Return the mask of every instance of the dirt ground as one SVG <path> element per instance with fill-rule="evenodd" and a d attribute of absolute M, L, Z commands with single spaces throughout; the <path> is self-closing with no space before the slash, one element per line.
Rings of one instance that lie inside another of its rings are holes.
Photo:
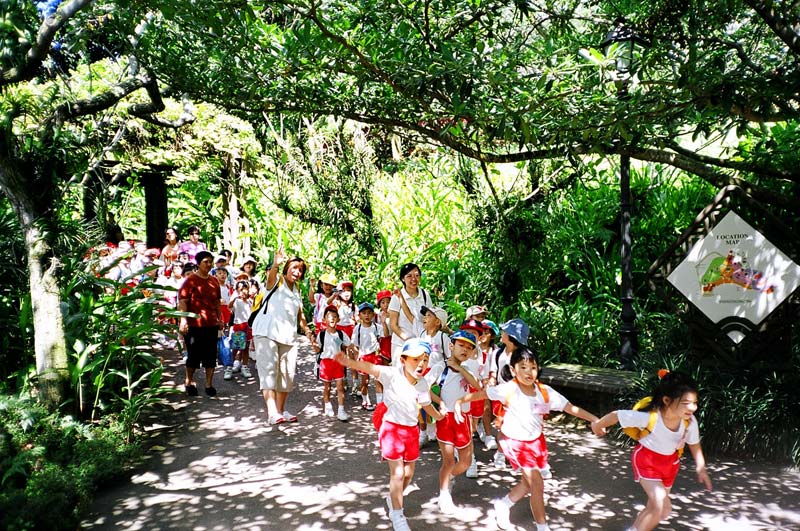
<path fill-rule="evenodd" d="M 202 396 L 190 398 L 181 393 L 170 397 L 168 406 L 148 419 L 147 458 L 128 479 L 101 491 L 81 528 L 99 530 L 179 529 L 184 530 L 358 530 L 391 529 L 383 500 L 388 491 L 388 466 L 381 462 L 370 417 L 351 396 L 347 400 L 352 419 L 348 424 L 322 415 L 321 386 L 313 377 L 313 355 L 305 349 L 298 368 L 298 388 L 290 395 L 289 409 L 299 413 L 300 422 L 271 428 L 266 422 L 257 377 L 244 381 L 239 373 L 227 383 L 219 370 L 215 376 L 216 398 Z M 546 428 L 553 478 L 546 482 L 547 515 L 552 530 L 623 530 L 630 524 L 644 501 L 644 494 L 631 477 L 628 449 L 592 435 L 588 426 L 555 419 Z M 695 480 L 691 458 L 687 455 L 673 491 L 674 514 L 659 530 L 753 531 L 758 530 L 800 530 L 800 470 L 768 464 L 710 459 L 709 468 L 715 489 L 708 493 Z M 423 447 L 412 490 L 405 499 L 405 513 L 412 529 L 496 530 L 491 500 L 503 496 L 517 478 L 510 469 L 497 469 L 492 463 L 492 455 L 478 441 L 479 478 L 458 477 L 452 495 L 460 510 L 453 516 L 442 515 L 437 508 L 439 449 L 433 442 Z M 185 371 L 177 352 L 165 353 L 168 383 L 181 389 Z M 518 529 L 536 529 L 526 499 L 512 507 L 511 519 Z"/>

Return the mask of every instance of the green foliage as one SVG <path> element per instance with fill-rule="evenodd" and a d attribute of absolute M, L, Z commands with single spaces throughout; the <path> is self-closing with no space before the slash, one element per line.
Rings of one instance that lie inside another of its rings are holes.
<path fill-rule="evenodd" d="M 119 425 L 112 422 L 86 425 L 71 417 L 47 412 L 30 399 L 2 395 L 0 399 L 0 474 L 2 485 L 0 489 L 0 528 L 11 530 L 76 528 L 96 489 L 123 474 L 140 453 L 138 446 L 127 443 L 124 431 Z"/>
<path fill-rule="evenodd" d="M 3 266 L 4 273 L 0 282 L 0 330 L 5 331 L 0 338 L 0 389 L 4 388 L 5 380 L 14 373 L 26 367 L 25 353 L 29 351 L 33 333 L 31 319 L 30 297 L 23 288 L 27 283 L 24 259 L 25 246 L 16 217 L 5 197 L 0 196 L 0 262 Z"/>

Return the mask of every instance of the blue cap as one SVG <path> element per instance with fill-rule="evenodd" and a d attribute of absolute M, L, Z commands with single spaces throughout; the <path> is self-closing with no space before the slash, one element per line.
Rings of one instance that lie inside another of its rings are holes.
<path fill-rule="evenodd" d="M 500 335 L 500 330 L 497 324 L 490 320 L 486 319 L 483 322 L 483 324 L 491 329 L 493 333 L 496 337 Z"/>
<path fill-rule="evenodd" d="M 469 343 L 474 346 L 476 346 L 476 340 L 475 335 L 469 332 L 462 330 L 458 330 L 452 334 L 451 338 L 451 342 L 455 342 L 456 340 L 460 340 L 465 341 Z"/>
<path fill-rule="evenodd" d="M 529 328 L 528 326 L 522 319 L 516 318 L 508 321 L 500 325 L 501 330 L 507 334 L 510 337 L 519 343 L 524 346 L 528 346 Z"/>
<path fill-rule="evenodd" d="M 430 343 L 419 338 L 409 338 L 404 344 L 402 350 L 401 355 L 416 358 L 425 355 L 431 355 L 431 347 Z"/>
<path fill-rule="evenodd" d="M 358 307 L 358 311 L 360 312 L 366 309 L 374 310 L 374 306 L 369 302 L 362 302 Z"/>

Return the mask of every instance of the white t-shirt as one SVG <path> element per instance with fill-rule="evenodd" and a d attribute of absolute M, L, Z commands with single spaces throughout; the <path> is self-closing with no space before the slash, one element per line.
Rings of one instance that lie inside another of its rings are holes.
<path fill-rule="evenodd" d="M 489 360 L 490 366 L 490 372 L 494 374 L 497 384 L 504 383 L 507 381 L 501 376 L 503 367 L 509 364 L 511 355 L 506 347 L 498 355 L 498 351 L 496 350 L 492 353 Z"/>
<path fill-rule="evenodd" d="M 314 296 L 315 303 L 313 319 L 315 324 L 323 321 L 324 315 L 324 311 L 328 304 L 328 297 L 323 293 L 315 293 Z"/>
<path fill-rule="evenodd" d="M 455 401 L 470 392 L 469 385 L 465 377 L 458 371 L 448 368 L 444 382 L 441 387 L 441 392 L 440 396 L 446 407 L 450 411 L 455 410 Z M 477 373 L 478 365 L 476 360 L 472 359 L 468 359 L 461 364 L 462 368 L 475 377 Z M 463 403 L 461 407 L 463 412 L 470 412 L 470 403 Z M 437 382 L 441 381 L 441 375 Z"/>
<path fill-rule="evenodd" d="M 438 364 L 445 363 L 451 354 L 450 347 L 450 337 L 442 331 L 438 331 L 431 335 L 424 331 L 419 337 L 431 345 L 431 351 L 429 363 L 429 367 L 433 367 Z"/>
<path fill-rule="evenodd" d="M 428 381 L 424 378 L 420 378 L 415 384 L 410 383 L 407 378 L 403 367 L 385 366 L 379 366 L 380 373 L 379 380 L 384 385 L 384 401 L 388 407 L 384 419 L 394 423 L 406 426 L 416 426 L 418 422 L 418 406 L 424 406 L 431 403 Z"/>
<path fill-rule="evenodd" d="M 429 306 L 432 304 L 429 294 L 423 288 L 419 288 L 417 297 L 412 298 L 403 287 L 401 292 L 414 319 L 410 322 L 402 308 L 401 302 L 397 295 L 392 295 L 389 305 L 388 311 L 395 311 L 399 313 L 398 326 L 405 336 L 409 337 L 418 337 L 423 333 L 421 310 L 422 305 Z M 399 336 L 396 331 L 392 330 L 392 344 L 402 346 L 404 342 Z"/>
<path fill-rule="evenodd" d="M 238 324 L 243 323 L 247 321 L 252 310 L 252 305 L 249 300 L 236 297 L 233 302 L 232 312 L 234 317 L 234 324 Z"/>
<path fill-rule="evenodd" d="M 340 333 L 337 331 L 332 333 L 326 329 L 321 331 L 317 336 L 317 343 L 323 347 L 319 355 L 319 359 L 333 359 L 338 352 L 342 351 L 352 343 L 346 334 L 342 332 L 341 334 L 342 338 L 339 337 Z M 323 345 L 322 337 L 323 333 L 325 336 Z"/>
<path fill-rule="evenodd" d="M 302 299 L 298 284 L 290 290 L 281 278 L 278 289 L 273 294 L 268 302 L 269 306 L 265 314 L 262 307 L 252 325 L 253 336 L 263 336 L 285 345 L 290 345 L 294 343 L 297 334 L 298 314 L 302 306 Z M 264 288 L 262 292 L 264 297 L 268 295 L 270 290 Z"/>
<path fill-rule="evenodd" d="M 343 326 L 350 326 L 355 324 L 353 319 L 354 313 L 353 304 L 350 302 L 346 302 L 340 301 L 338 304 L 338 308 L 339 320 L 338 325 Z"/>
<path fill-rule="evenodd" d="M 365 326 L 360 323 L 356 325 L 353 331 L 352 338 L 353 343 L 359 348 L 359 358 L 379 351 L 379 338 L 383 336 L 383 327 L 374 321 L 370 326 Z"/>
<path fill-rule="evenodd" d="M 700 440 L 698 424 L 694 416 L 691 417 L 687 431 L 682 420 L 677 431 L 671 431 L 663 422 L 661 413 L 657 411 L 657 420 L 653 431 L 638 441 L 643 446 L 657 453 L 664 455 L 672 455 L 678 448 L 682 448 L 684 444 L 698 444 Z M 618 410 L 618 416 L 620 427 L 633 427 L 646 428 L 649 422 L 650 411 Z"/>
<path fill-rule="evenodd" d="M 541 435 L 543 426 L 543 416 L 551 411 L 562 411 L 569 403 L 567 399 L 549 386 L 544 386 L 548 393 L 549 403 L 545 402 L 538 386 L 534 386 L 536 393 L 533 397 L 525 395 L 517 383 L 512 381 L 495 386 L 486 389 L 488 399 L 502 402 L 505 407 L 505 415 L 501 429 L 502 434 L 509 438 L 522 441 L 531 441 L 536 439 Z"/>

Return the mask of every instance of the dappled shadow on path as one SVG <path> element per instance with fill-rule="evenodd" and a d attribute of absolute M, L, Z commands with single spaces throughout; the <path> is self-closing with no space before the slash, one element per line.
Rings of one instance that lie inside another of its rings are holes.
<path fill-rule="evenodd" d="M 290 397 L 289 409 L 299 412 L 300 423 L 271 427 L 266 424 L 263 404 L 256 377 L 246 382 L 238 375 L 228 383 L 216 374 L 217 398 L 199 397 L 172 396 L 166 407 L 149 419 L 149 454 L 139 471 L 127 481 L 99 493 L 90 516 L 83 523 L 84 529 L 167 529 L 336 530 L 391 529 L 382 499 L 387 493 L 388 466 L 381 463 L 369 412 L 361 411 L 350 396 L 347 405 L 353 419 L 348 424 L 322 416 L 321 385 L 313 378 L 313 354 L 305 347 L 298 369 L 298 388 Z M 623 529 L 632 521 L 644 500 L 640 487 L 630 479 L 629 451 L 594 437 L 585 425 L 577 426 L 556 417 L 546 431 L 555 478 L 546 482 L 548 513 L 552 529 Z M 660 530 L 733 530 L 800 529 L 800 474 L 775 466 L 712 462 L 710 469 L 716 490 L 708 494 L 694 481 L 693 464 L 688 458 L 674 488 L 675 514 Z M 478 448 L 479 479 L 458 478 L 452 494 L 460 509 L 456 516 L 443 516 L 437 509 L 439 453 L 434 444 L 423 447 L 412 492 L 407 496 L 405 512 L 413 529 L 434 528 L 460 530 L 495 529 L 490 499 L 504 495 L 517 476 L 491 465 L 491 453 Z M 526 499 L 512 508 L 512 521 L 522 529 L 535 529 Z M 166 354 L 170 380 L 182 389 L 183 367 L 176 353 Z"/>

